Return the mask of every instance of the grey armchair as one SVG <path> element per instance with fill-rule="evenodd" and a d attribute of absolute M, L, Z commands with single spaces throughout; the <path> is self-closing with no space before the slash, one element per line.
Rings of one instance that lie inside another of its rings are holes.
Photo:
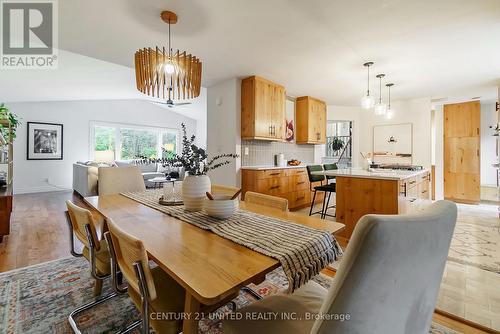
<path fill-rule="evenodd" d="M 367 215 L 360 219 L 344 255 L 332 287 L 328 290 L 311 281 L 291 295 L 279 295 L 266 298 L 241 309 L 242 319 L 246 319 L 248 313 L 278 312 L 277 320 L 266 321 L 248 320 L 229 320 L 240 318 L 233 316 L 223 323 L 224 333 L 274 333 L 322 333 L 358 333 L 383 334 L 392 333 L 421 334 L 428 333 L 457 216 L 456 204 L 446 201 L 440 201 L 433 204 L 425 211 L 417 215 Z M 280 314 L 292 315 L 303 320 L 286 320 Z M 338 319 L 334 320 L 324 319 L 336 315 Z"/>

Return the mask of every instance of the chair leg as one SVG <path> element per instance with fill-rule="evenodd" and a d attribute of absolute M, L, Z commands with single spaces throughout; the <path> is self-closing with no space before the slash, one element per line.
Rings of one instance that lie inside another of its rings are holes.
<path fill-rule="evenodd" d="M 103 284 L 103 280 L 99 280 L 97 279 L 95 280 L 94 291 L 94 296 L 97 297 L 101 295 L 102 291 Z"/>
<path fill-rule="evenodd" d="M 69 316 L 68 315 L 68 320 L 72 329 L 73 329 L 73 332 L 77 334 L 81 334 L 81 332 L 78 328 L 76 324 L 75 317 L 79 315 L 79 314 L 88 310 L 109 300 L 117 296 L 118 294 L 117 295 L 116 291 L 94 301 L 84 305 L 71 312 Z"/>
<path fill-rule="evenodd" d="M 244 291 L 248 293 L 258 300 L 262 300 L 264 298 L 252 289 L 246 286 L 245 286 L 241 288 L 241 291 Z"/>
<path fill-rule="evenodd" d="M 310 209 L 309 216 L 313 215 L 312 214 L 312 211 L 314 206 L 316 194 L 316 192 L 318 191 L 314 190 L 313 200 L 312 200 Z"/>
<path fill-rule="evenodd" d="M 327 195 L 326 197 L 326 191 L 325 191 L 323 200 L 321 213 L 320 218 L 323 219 L 323 216 L 325 212 L 325 207 L 326 199 Z"/>
<path fill-rule="evenodd" d="M 324 209 L 322 213 L 322 217 L 320 218 L 325 219 L 326 217 L 327 211 L 329 207 L 329 203 L 331 195 L 331 192 L 328 192 L 328 199 L 326 203 L 326 206 L 324 206 Z M 325 194 L 325 199 L 326 197 L 326 192 Z"/>

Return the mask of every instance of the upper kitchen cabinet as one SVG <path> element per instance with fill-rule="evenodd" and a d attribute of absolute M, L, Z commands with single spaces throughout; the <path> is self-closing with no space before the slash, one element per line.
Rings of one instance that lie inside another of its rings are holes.
<path fill-rule="evenodd" d="M 326 144 L 326 104 L 322 101 L 309 96 L 296 98 L 296 143 L 301 144 Z"/>
<path fill-rule="evenodd" d="M 284 140 L 285 134 L 284 126 L 285 124 L 285 88 L 261 77 L 253 76 L 242 80 L 241 95 L 241 139 L 275 140 L 279 141 Z"/>

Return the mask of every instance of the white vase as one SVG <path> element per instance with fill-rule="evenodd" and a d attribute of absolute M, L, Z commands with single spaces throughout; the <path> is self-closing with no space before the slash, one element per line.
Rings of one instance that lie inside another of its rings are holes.
<path fill-rule="evenodd" d="M 211 185 L 210 178 L 206 175 L 189 175 L 183 180 L 182 187 L 182 197 L 184 205 L 186 211 L 200 211 L 203 207 L 204 200 L 206 197 L 206 192 L 211 192 Z"/>

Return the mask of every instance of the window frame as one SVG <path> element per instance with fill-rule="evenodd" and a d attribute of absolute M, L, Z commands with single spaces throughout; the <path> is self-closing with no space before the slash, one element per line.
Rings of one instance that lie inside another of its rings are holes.
<path fill-rule="evenodd" d="M 94 155 L 96 143 L 95 132 L 95 128 L 100 126 L 105 127 L 114 128 L 115 132 L 115 160 L 122 160 L 121 153 L 121 129 L 127 129 L 147 131 L 155 131 L 157 138 L 156 150 L 157 152 L 157 157 L 162 158 L 162 137 L 164 133 L 173 133 L 176 137 L 176 154 L 180 154 L 180 129 L 152 126 L 123 123 L 100 121 L 90 121 L 89 148 L 89 154 L 90 160 L 94 160 Z"/>

